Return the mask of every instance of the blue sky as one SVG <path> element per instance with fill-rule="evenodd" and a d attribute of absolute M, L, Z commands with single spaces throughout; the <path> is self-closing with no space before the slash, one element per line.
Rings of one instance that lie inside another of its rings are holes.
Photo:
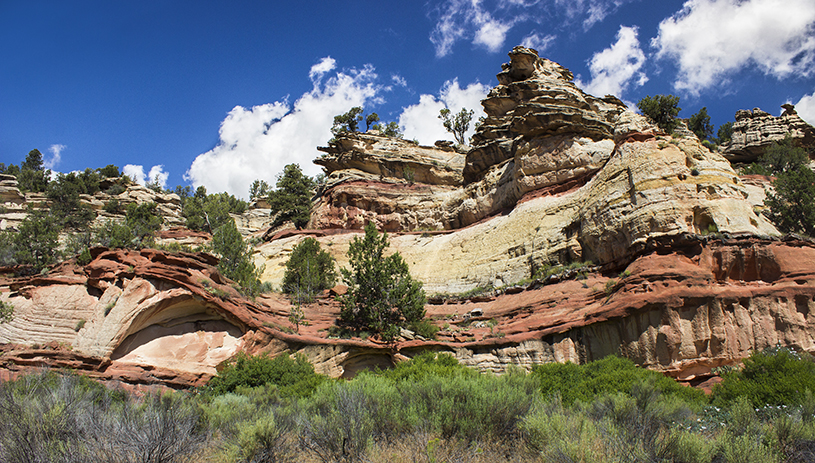
<path fill-rule="evenodd" d="M 757 107 L 779 115 L 781 103 L 792 102 L 807 121 L 815 124 L 815 3 L 811 0 L 487 0 L 317 2 L 203 1 L 73 1 L 0 0 L 0 162 L 19 164 L 30 150 L 38 147 L 53 170 L 63 172 L 115 164 L 137 178 L 158 176 L 169 187 L 189 184 L 245 196 L 252 179 L 274 180 L 285 164 L 296 162 L 311 176 L 321 171 L 310 162 L 329 138 L 332 117 L 358 105 L 404 127 L 406 137 L 431 145 L 435 139 L 451 139 L 436 117 L 441 107 L 480 109 L 479 102 L 497 82 L 495 76 L 513 46 L 524 43 L 571 70 L 585 91 L 601 96 L 609 92 L 630 103 L 648 95 L 672 93 L 681 97 L 682 117 L 688 117 L 705 105 L 716 126 L 732 120 L 736 110 Z"/>

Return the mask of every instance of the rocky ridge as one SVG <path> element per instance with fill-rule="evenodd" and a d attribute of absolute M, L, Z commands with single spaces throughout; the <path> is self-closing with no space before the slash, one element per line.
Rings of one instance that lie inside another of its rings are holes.
<path fill-rule="evenodd" d="M 437 340 L 426 340 L 407 332 L 393 345 L 370 339 L 335 339 L 327 334 L 339 314 L 339 307 L 328 292 L 303 308 L 309 324 L 295 332 L 287 319 L 291 306 L 285 297 L 274 293 L 251 300 L 242 297 L 214 270 L 215 259 L 205 254 L 94 250 L 92 262 L 83 268 L 66 263 L 46 275 L 0 281 L 0 299 L 15 305 L 15 320 L 0 328 L 4 365 L 15 372 L 38 364 L 73 365 L 101 378 L 135 382 L 156 382 L 178 387 L 205 382 L 220 362 L 237 352 L 304 353 L 321 373 L 348 378 L 363 368 L 390 366 L 425 350 L 449 352 L 466 365 L 497 372 L 552 361 L 586 362 L 614 353 L 692 383 L 709 376 L 711 367 L 738 362 L 752 350 L 779 344 L 815 351 L 815 333 L 809 320 L 815 304 L 815 243 L 802 238 L 780 238 L 774 227 L 755 211 L 754 182 L 740 179 L 726 158 L 705 148 L 692 134 L 665 134 L 612 97 L 596 98 L 575 87 L 568 69 L 537 56 L 536 51 L 516 46 L 498 77 L 500 83 L 483 103 L 488 116 L 473 138 L 473 147 L 423 146 L 373 133 L 340 135 L 316 162 L 327 169 L 327 182 L 312 210 L 311 230 L 267 230 L 256 250 L 255 263 L 265 266 L 262 279 L 278 287 L 292 247 L 310 235 L 346 267 L 348 245 L 368 220 L 390 233 L 391 250 L 400 252 L 432 298 L 427 313 L 441 329 Z M 571 262 L 582 268 L 540 277 L 542 270 Z M 263 222 L 248 218 L 242 225 L 248 231 Z"/>
<path fill-rule="evenodd" d="M 733 162 L 754 162 L 765 149 L 775 142 L 782 141 L 788 134 L 795 144 L 810 149 L 815 148 L 815 128 L 802 120 L 791 104 L 784 104 L 781 116 L 776 117 L 758 108 L 751 110 L 740 110 L 736 112 L 731 142 L 727 145 L 722 147 L 723 155 Z"/>

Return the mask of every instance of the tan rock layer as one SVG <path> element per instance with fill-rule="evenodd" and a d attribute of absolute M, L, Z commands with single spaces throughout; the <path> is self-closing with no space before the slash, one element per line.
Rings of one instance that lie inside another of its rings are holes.
<path fill-rule="evenodd" d="M 770 146 L 775 142 L 781 142 L 788 134 L 796 145 L 809 149 L 815 148 L 815 128 L 799 117 L 792 104 L 785 104 L 783 115 L 776 117 L 758 108 L 751 110 L 740 110 L 736 112 L 731 142 L 727 145 L 722 147 L 723 154 L 730 160 L 736 162 L 754 162 Z"/>

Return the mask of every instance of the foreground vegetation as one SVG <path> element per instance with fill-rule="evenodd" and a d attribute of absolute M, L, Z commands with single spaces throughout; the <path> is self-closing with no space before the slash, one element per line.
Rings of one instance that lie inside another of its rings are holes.
<path fill-rule="evenodd" d="M 535 367 L 530 373 L 515 369 L 501 376 L 480 373 L 462 366 L 449 355 L 426 353 L 391 370 L 362 373 L 352 380 L 332 380 L 317 374 L 304 358 L 240 356 L 201 390 L 139 397 L 110 389 L 79 376 L 43 372 L 0 385 L 0 460 L 7 462 L 175 462 L 198 461 L 222 462 L 343 461 L 489 462 L 508 461 L 553 462 L 804 462 L 815 458 L 815 398 L 809 389 L 815 382 L 812 359 L 808 355 L 777 348 L 754 354 L 743 371 L 731 370 L 710 398 L 659 374 L 636 367 L 628 360 L 611 357 L 582 366 L 553 364 Z"/>

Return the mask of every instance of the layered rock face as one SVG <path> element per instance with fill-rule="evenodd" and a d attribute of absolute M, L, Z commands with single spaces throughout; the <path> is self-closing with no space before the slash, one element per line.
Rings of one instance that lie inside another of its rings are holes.
<path fill-rule="evenodd" d="M 342 137 L 316 162 L 327 167 L 330 180 L 314 211 L 311 227 L 321 229 L 361 229 L 368 220 L 387 231 L 442 230 L 447 232 L 392 237 L 393 247 L 407 257 L 413 273 L 431 293 L 456 293 L 482 286 L 502 286 L 528 277 L 545 264 L 590 260 L 597 264 L 623 264 L 652 237 L 714 231 L 753 234 L 777 234 L 773 226 L 753 211 L 748 192 L 726 159 L 702 146 L 694 136 L 673 139 L 610 96 L 602 100 L 586 94 L 574 85 L 570 71 L 524 47 L 516 47 L 498 77 L 500 83 L 482 103 L 488 116 L 473 138 L 474 145 L 462 159 L 458 152 L 416 146 L 408 142 L 363 134 Z M 291 239 L 261 245 L 257 263 L 266 263 L 265 277 L 278 286 Z M 349 235 L 332 236 L 323 240 L 332 243 L 331 251 L 342 263 Z M 415 172 L 413 185 L 405 181 L 402 174 L 407 168 Z M 444 166 L 444 177 L 437 172 Z M 460 168 L 460 177 L 452 174 Z"/>
<path fill-rule="evenodd" d="M 349 245 L 368 221 L 389 232 L 390 252 L 399 251 L 431 297 L 426 312 L 441 329 L 436 340 L 421 339 L 408 332 L 395 343 L 329 337 L 328 328 L 336 325 L 340 305 L 328 292 L 302 308 L 309 323 L 297 332 L 287 319 L 293 305 L 283 294 L 268 294 L 249 301 L 215 270 L 216 259 L 206 254 L 93 250 L 91 263 L 82 268 L 67 263 L 45 275 L 0 280 L 0 299 L 15 306 L 15 320 L 0 326 L 0 363 L 17 372 L 38 365 L 73 366 L 101 378 L 181 387 L 205 382 L 219 363 L 238 352 L 307 355 L 319 373 L 348 378 L 365 368 L 390 366 L 428 349 L 451 353 L 465 365 L 496 372 L 553 361 L 588 362 L 613 353 L 690 382 L 709 375 L 712 367 L 740 362 L 751 350 L 779 344 L 815 351 L 815 245 L 811 240 L 780 238 L 775 228 L 753 209 L 760 205 L 755 195 L 767 179 L 739 179 L 726 158 L 703 147 L 694 135 L 667 135 L 612 97 L 596 98 L 577 89 L 568 70 L 518 46 L 498 76 L 500 83 L 483 103 L 488 116 L 475 135 L 472 147 L 424 146 L 374 133 L 340 135 L 316 162 L 327 169 L 327 181 L 314 206 L 309 230 L 265 230 L 263 243 L 256 247 L 255 263 L 265 268 L 261 279 L 279 288 L 291 249 L 308 236 L 313 237 L 346 268 Z M 260 205 L 256 212 L 237 221 L 245 234 L 269 225 Z M 534 279 L 539 268 L 582 261 L 585 269 Z M 481 287 L 478 297 L 464 294 Z"/>
<path fill-rule="evenodd" d="M 184 225 L 184 219 L 182 215 L 180 198 L 175 194 L 155 191 L 141 185 L 131 184 L 123 192 L 113 195 L 100 191 L 92 195 L 80 195 L 80 202 L 89 207 L 97 214 L 93 225 L 99 226 L 110 220 L 120 221 L 124 219 L 123 214 L 112 214 L 104 210 L 105 203 L 112 199 L 118 200 L 123 211 L 131 203 L 137 204 L 150 202 L 157 203 L 157 211 L 164 219 L 164 228 L 180 227 Z M 27 217 L 27 207 L 31 205 L 35 209 L 46 209 L 51 206 L 46 196 L 40 193 L 21 193 L 18 187 L 16 176 L 0 174 L 0 203 L 4 208 L 0 213 L 0 229 L 15 228 Z M 102 188 L 106 189 L 113 184 L 112 179 L 102 180 Z"/>
<path fill-rule="evenodd" d="M 35 365 L 76 366 L 102 378 L 139 383 L 159 382 L 174 386 L 199 385 L 214 374 L 216 366 L 243 348 L 247 332 L 261 324 L 257 317 L 271 308 L 260 309 L 257 304 L 245 299 L 220 276 L 214 266 L 218 259 L 206 254 L 167 253 L 154 250 L 130 251 L 92 248 L 92 263 L 78 268 L 69 261 L 46 275 L 4 280 L 0 299 L 14 307 L 14 320 L 0 325 L 0 343 L 6 343 L 4 358 L 19 367 Z"/>
<path fill-rule="evenodd" d="M 781 116 L 776 117 L 758 108 L 751 110 L 740 110 L 736 112 L 731 143 L 721 148 L 726 158 L 735 162 L 753 162 L 771 145 L 775 142 L 781 142 L 788 134 L 795 144 L 810 149 L 815 147 L 815 128 L 799 117 L 792 104 L 786 104 L 782 106 L 784 110 Z"/>
<path fill-rule="evenodd" d="M 637 363 L 690 382 L 708 378 L 712 367 L 738 362 L 754 350 L 779 344 L 809 351 L 815 350 L 815 243 L 808 241 L 742 237 L 718 238 L 687 234 L 651 240 L 620 274 L 603 274 L 594 269 L 576 277 L 574 271 L 469 298 L 437 298 L 427 308 L 429 317 L 442 329 L 434 341 L 408 336 L 393 344 L 357 339 L 328 339 L 326 333 L 340 314 L 340 305 L 328 294 L 303 307 L 308 324 L 294 334 L 287 319 L 291 305 L 283 296 L 272 294 L 250 301 L 240 296 L 213 269 L 214 259 L 204 254 L 171 254 L 148 250 L 140 252 L 94 250 L 94 260 L 84 269 L 66 264 L 45 275 L 5 281 L 0 299 L 15 306 L 15 320 L 0 327 L 0 360 L 10 371 L 23 371 L 45 365 L 80 369 L 92 376 L 135 384 L 155 383 L 178 387 L 203 384 L 215 371 L 217 364 L 240 350 L 280 355 L 298 352 L 306 355 L 320 373 L 347 378 L 366 368 L 385 368 L 427 350 L 450 353 L 466 366 L 501 373 L 511 365 L 527 368 L 540 363 L 569 361 L 583 363 L 613 354 L 629 357 Z"/>

